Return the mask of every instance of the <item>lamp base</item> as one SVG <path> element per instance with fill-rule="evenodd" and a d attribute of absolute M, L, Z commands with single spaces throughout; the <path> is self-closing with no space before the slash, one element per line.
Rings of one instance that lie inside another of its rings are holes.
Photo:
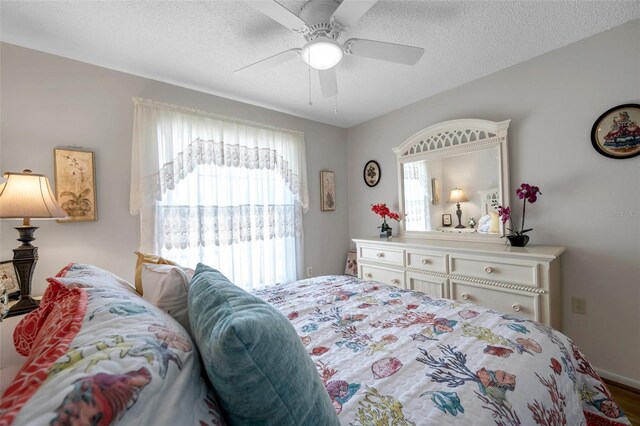
<path fill-rule="evenodd" d="M 457 229 L 465 228 L 465 226 L 461 224 L 461 219 L 462 213 L 460 207 L 460 203 L 456 203 L 457 207 L 456 214 L 459 222 L 457 226 L 454 227 Z"/>
<path fill-rule="evenodd" d="M 38 308 L 39 304 L 39 301 L 34 299 L 30 296 L 22 297 L 18 302 L 11 306 L 6 316 L 7 317 L 22 315 L 30 312 Z"/>
<path fill-rule="evenodd" d="M 12 316 L 21 315 L 32 311 L 39 307 L 39 302 L 35 300 L 31 297 L 31 288 L 32 278 L 38 258 L 38 248 L 30 243 L 35 240 L 33 234 L 38 228 L 27 224 L 15 228 L 19 234 L 18 241 L 22 242 L 22 245 L 13 250 L 14 254 L 12 262 L 15 270 L 20 289 L 20 300 L 9 309 L 7 316 Z"/>

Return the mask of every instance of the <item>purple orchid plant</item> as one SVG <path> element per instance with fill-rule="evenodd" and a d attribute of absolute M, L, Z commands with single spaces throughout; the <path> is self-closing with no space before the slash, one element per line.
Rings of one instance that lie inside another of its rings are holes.
<path fill-rule="evenodd" d="M 510 207 L 504 207 L 495 203 L 498 210 L 498 215 L 504 225 L 509 220 L 511 228 L 505 228 L 511 233 L 508 235 L 520 236 L 532 230 L 534 228 L 524 229 L 525 224 L 526 202 L 532 203 L 537 202 L 538 196 L 542 194 L 537 186 L 533 186 L 523 182 L 516 191 L 516 193 L 519 199 L 523 200 L 523 205 L 522 218 L 520 230 L 512 225 L 511 218 L 512 220 L 512 212 Z"/>

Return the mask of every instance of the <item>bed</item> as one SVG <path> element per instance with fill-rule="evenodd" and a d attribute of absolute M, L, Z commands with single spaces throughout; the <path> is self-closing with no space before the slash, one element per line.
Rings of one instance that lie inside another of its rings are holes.
<path fill-rule="evenodd" d="M 252 294 L 287 317 L 306 362 L 313 363 L 324 399 L 329 395 L 331 415 L 338 414 L 335 424 L 354 425 L 528 424 L 615 425 L 630 424 L 604 384 L 576 346 L 564 335 L 536 322 L 474 306 L 346 276 L 323 276 L 257 291 Z M 198 351 L 186 328 L 164 311 L 144 300 L 125 282 L 107 272 L 88 265 L 71 264 L 51 280 L 41 307 L 18 326 L 16 344 L 30 357 L 4 395 L 0 404 L 0 425 L 47 424 L 91 424 L 216 425 L 233 424 L 217 399 L 219 384 L 201 375 L 201 364 L 207 366 L 208 352 Z M 276 347 L 274 358 L 278 358 L 285 349 Z M 286 380 L 293 382 L 298 379 L 293 372 Z M 329 424 L 311 421 L 304 424 Z"/>
<path fill-rule="evenodd" d="M 630 424 L 598 375 L 570 339 L 545 325 L 512 315 L 446 299 L 433 298 L 417 292 L 346 276 L 329 276 L 305 280 L 254 293 L 276 307 L 292 322 L 324 382 L 342 424 L 359 425 L 381 424 L 386 425 L 497 424 L 501 425 L 534 424 L 546 425 L 557 424 Z"/>

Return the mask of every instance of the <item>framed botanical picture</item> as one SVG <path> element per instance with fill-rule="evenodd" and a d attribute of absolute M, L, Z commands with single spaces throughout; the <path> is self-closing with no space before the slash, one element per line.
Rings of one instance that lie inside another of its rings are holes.
<path fill-rule="evenodd" d="M 442 222 L 443 226 L 447 227 L 451 226 L 452 222 L 452 218 L 451 214 L 443 214 L 442 217 Z"/>
<path fill-rule="evenodd" d="M 20 294 L 18 281 L 13 264 L 12 260 L 0 262 L 0 284 L 4 285 L 6 289 L 7 294 L 9 295 L 9 299 L 18 299 Z"/>
<path fill-rule="evenodd" d="M 324 170 L 320 172 L 321 190 L 321 211 L 335 211 L 336 207 L 336 194 L 335 173 L 331 171 Z"/>
<path fill-rule="evenodd" d="M 592 128 L 591 135 L 591 141 L 594 148 L 601 154 L 609 158 L 622 159 L 629 158 L 640 155 L 640 104 L 624 104 L 612 108 L 603 113 L 595 122 Z"/>
<path fill-rule="evenodd" d="M 72 222 L 97 221 L 95 172 L 94 153 L 90 151 L 71 149 L 63 149 L 55 148 L 54 153 L 55 183 L 56 195 L 58 202 L 68 215 L 68 219 L 58 220 L 58 222 Z"/>
<path fill-rule="evenodd" d="M 375 187 L 379 182 L 381 176 L 381 172 L 379 164 L 373 160 L 369 160 L 365 165 L 363 172 L 363 177 L 365 182 L 367 186 L 371 187 Z"/>

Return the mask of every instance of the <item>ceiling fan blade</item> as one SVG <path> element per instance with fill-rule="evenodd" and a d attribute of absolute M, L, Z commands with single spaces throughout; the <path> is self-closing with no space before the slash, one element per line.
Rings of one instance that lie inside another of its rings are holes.
<path fill-rule="evenodd" d="M 371 40 L 354 38 L 347 40 L 344 44 L 345 52 L 352 55 L 372 58 L 409 65 L 415 65 L 425 53 L 423 48 Z"/>
<path fill-rule="evenodd" d="M 303 34 L 308 32 L 308 27 L 306 23 L 296 15 L 280 4 L 273 0 L 245 0 L 246 3 L 263 14 L 269 17 L 292 31 Z"/>
<path fill-rule="evenodd" d="M 335 22 L 336 22 L 341 26 L 346 28 L 351 26 L 361 18 L 378 0 L 343 0 L 332 16 Z"/>
<path fill-rule="evenodd" d="M 334 96 L 338 94 L 336 69 L 335 67 L 325 70 L 318 70 L 320 82 L 320 86 L 322 94 L 326 98 Z"/>
<path fill-rule="evenodd" d="M 235 73 L 251 71 L 252 72 L 256 72 L 263 71 L 270 68 L 298 57 L 301 53 L 301 49 L 295 48 L 277 54 L 254 63 L 236 70 L 233 72 Z"/>

